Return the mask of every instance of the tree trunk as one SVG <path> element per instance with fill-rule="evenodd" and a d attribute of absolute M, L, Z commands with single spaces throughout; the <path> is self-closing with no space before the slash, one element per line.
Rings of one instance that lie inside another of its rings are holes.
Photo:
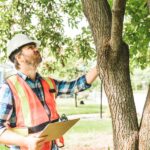
<path fill-rule="evenodd" d="M 150 85 L 149 88 L 147 96 L 146 101 L 143 112 L 140 126 L 139 139 L 139 150 L 150 150 Z"/>
<path fill-rule="evenodd" d="M 99 66 L 101 70 L 100 74 L 104 74 L 103 79 L 103 81 L 105 89 L 106 94 L 108 98 L 110 109 L 112 119 L 113 131 L 114 149 L 117 150 L 137 150 L 138 148 L 138 124 L 136 112 L 135 107 L 132 90 L 130 81 L 128 61 L 128 49 L 126 45 L 122 45 L 122 49 L 120 49 L 122 53 L 121 52 L 119 57 L 120 57 L 117 61 L 115 65 L 114 60 L 109 60 L 107 67 L 108 68 L 102 68 Z"/>
<path fill-rule="evenodd" d="M 147 3 L 149 12 L 150 14 L 150 0 L 147 0 Z"/>
<path fill-rule="evenodd" d="M 114 150 L 138 150 L 138 124 L 136 111 L 134 101 L 130 78 L 129 69 L 129 51 L 128 47 L 122 40 L 122 33 L 123 19 L 125 8 L 125 0 L 114 0 L 112 14 L 107 0 L 82 0 L 83 9 L 85 16 L 86 16 L 91 28 L 94 40 L 96 47 L 98 58 L 97 57 L 98 66 L 100 77 L 103 82 L 105 91 L 109 102 L 109 106 L 111 114 L 112 120 L 113 130 Z"/>

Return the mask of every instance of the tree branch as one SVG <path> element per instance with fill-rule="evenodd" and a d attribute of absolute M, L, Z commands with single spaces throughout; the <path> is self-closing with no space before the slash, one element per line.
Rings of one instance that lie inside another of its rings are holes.
<path fill-rule="evenodd" d="M 95 45 L 97 46 L 96 49 L 101 51 L 102 53 L 102 48 L 106 46 L 103 46 L 110 40 L 111 30 L 111 14 L 110 7 L 107 1 L 108 0 L 82 0 L 83 11 L 88 21 L 91 28 L 94 39 Z"/>
<path fill-rule="evenodd" d="M 150 14 L 150 0 L 147 0 L 147 3 L 149 12 Z"/>
<path fill-rule="evenodd" d="M 125 11 L 126 0 L 115 0 L 113 1 L 112 14 L 112 23 L 111 38 L 111 46 L 114 51 L 117 51 L 121 45 L 122 41 L 123 24 L 123 22 Z"/>

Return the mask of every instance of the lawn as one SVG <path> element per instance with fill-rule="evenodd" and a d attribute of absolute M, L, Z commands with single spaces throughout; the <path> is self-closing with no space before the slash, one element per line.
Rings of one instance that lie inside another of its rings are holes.
<path fill-rule="evenodd" d="M 95 105 L 94 102 L 92 104 L 91 101 L 85 101 L 85 104 L 78 104 L 77 108 L 76 106 L 75 108 L 75 103 L 74 99 L 70 98 L 66 98 L 68 99 L 58 99 L 57 102 L 57 107 L 59 114 L 65 113 L 66 115 L 81 114 L 91 114 L 100 113 L 100 105 L 96 103 Z M 107 106 L 103 106 L 103 110 L 102 108 L 103 113 L 108 112 L 108 108 Z"/>
<path fill-rule="evenodd" d="M 111 120 L 109 119 L 96 119 L 86 120 L 82 119 L 73 127 L 64 135 L 65 141 L 65 148 L 64 146 L 63 150 L 101 150 L 105 149 L 105 150 L 113 146 L 112 137 L 112 131 Z"/>
<path fill-rule="evenodd" d="M 82 119 L 72 128 L 71 128 L 69 132 L 72 133 L 79 133 L 84 134 L 92 132 L 95 133 L 100 133 L 111 134 L 112 130 L 111 125 L 111 120 L 109 119 L 92 119 L 88 120 L 86 119 Z"/>

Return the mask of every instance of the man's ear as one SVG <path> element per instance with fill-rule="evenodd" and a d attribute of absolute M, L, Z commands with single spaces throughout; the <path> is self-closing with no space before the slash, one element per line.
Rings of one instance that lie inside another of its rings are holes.
<path fill-rule="evenodd" d="M 19 62 L 21 61 L 21 53 L 19 53 L 15 55 L 15 59 Z"/>
<path fill-rule="evenodd" d="M 17 55 L 16 53 L 15 58 L 17 61 L 20 59 L 20 55 L 18 54 Z"/>

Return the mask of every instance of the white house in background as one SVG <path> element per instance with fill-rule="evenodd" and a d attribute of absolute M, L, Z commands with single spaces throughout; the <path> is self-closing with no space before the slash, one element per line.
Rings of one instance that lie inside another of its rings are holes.
<path fill-rule="evenodd" d="M 13 65 L 9 63 L 4 63 L 6 64 L 0 64 L 0 86 L 6 78 L 16 73 L 16 71 Z"/>

